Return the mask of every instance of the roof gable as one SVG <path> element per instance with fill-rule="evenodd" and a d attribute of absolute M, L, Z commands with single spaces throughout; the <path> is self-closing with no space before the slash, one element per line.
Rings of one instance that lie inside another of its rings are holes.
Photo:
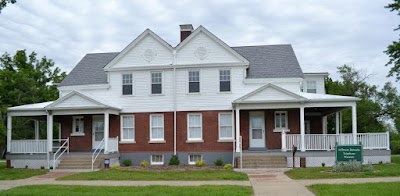
<path fill-rule="evenodd" d="M 248 65 L 249 61 L 238 53 L 225 43 L 201 25 L 196 30 L 192 32 L 189 36 L 175 47 L 177 55 L 176 62 L 178 65 L 183 64 L 197 64 L 220 63 L 235 63 L 239 64 Z"/>
<path fill-rule="evenodd" d="M 168 65 L 172 63 L 173 58 L 172 54 L 173 48 L 159 36 L 149 29 L 147 29 L 141 34 L 126 47 L 111 61 L 103 69 L 107 71 L 120 68 L 124 69 L 125 68 L 135 66 L 162 65 Z"/>
<path fill-rule="evenodd" d="M 46 106 L 45 108 L 50 110 L 53 109 L 78 109 L 97 108 L 108 108 L 119 109 L 117 108 L 109 105 L 102 102 L 98 100 L 96 100 L 80 92 L 76 91 L 71 92 L 65 96 L 60 98 L 52 103 Z"/>
<path fill-rule="evenodd" d="M 304 97 L 292 92 L 275 85 L 273 84 L 269 83 L 245 95 L 234 101 L 234 103 L 241 103 L 262 102 L 280 102 L 300 101 L 304 101 L 308 100 Z"/>

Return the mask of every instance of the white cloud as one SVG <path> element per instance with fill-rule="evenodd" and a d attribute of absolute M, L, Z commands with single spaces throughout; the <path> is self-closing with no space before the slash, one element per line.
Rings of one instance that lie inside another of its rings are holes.
<path fill-rule="evenodd" d="M 121 50 L 147 28 L 151 29 L 174 47 L 179 41 L 179 24 L 192 23 L 195 27 L 203 25 L 221 39 L 231 46 L 272 44 L 292 44 L 301 65 L 304 71 L 329 71 L 333 77 L 337 78 L 336 67 L 346 63 L 375 74 L 370 81 L 381 86 L 385 82 L 393 79 L 386 78 L 389 68 L 383 65 L 389 60 L 383 52 L 391 41 L 397 39 L 398 33 L 392 31 L 398 24 L 398 17 L 383 7 L 391 1 L 365 1 L 361 0 L 349 1 L 342 0 L 336 1 L 317 1 L 311 0 L 295 1 L 291 0 L 269 1 L 256 0 L 252 1 L 232 1 L 228 0 L 212 1 L 191 1 L 187 0 L 173 1 L 149 0 L 143 1 L 117 0 L 64 1 L 36 0 L 34 1 L 19 1 L 15 4 L 7 6 L 0 15 L 0 30 L 2 34 L 0 38 L 0 53 L 7 52 L 13 54 L 18 49 L 26 49 L 30 51 L 35 51 L 40 55 L 53 59 L 62 69 L 69 72 L 86 53 L 99 52 L 113 52 Z"/>

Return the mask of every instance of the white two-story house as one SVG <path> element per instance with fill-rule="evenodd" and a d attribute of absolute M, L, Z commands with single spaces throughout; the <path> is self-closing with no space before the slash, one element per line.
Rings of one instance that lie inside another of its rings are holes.
<path fill-rule="evenodd" d="M 324 79 L 329 73 L 303 73 L 291 45 L 266 45 L 231 47 L 202 26 L 194 30 L 192 25 L 181 25 L 181 41 L 177 46 L 173 47 L 148 28 L 120 52 L 87 54 L 58 86 L 60 98 L 56 101 L 12 107 L 8 109 L 7 128 L 7 157 L 8 165 L 16 168 L 28 165 L 33 168 L 43 165 L 56 167 L 67 153 L 77 152 L 91 154 L 95 158 L 100 151 L 114 165 L 129 159 L 136 166 L 144 159 L 155 165 L 167 165 L 172 155 L 178 155 L 181 164 L 193 164 L 198 160 L 205 160 L 209 165 L 219 158 L 225 163 L 233 163 L 239 152 L 263 154 L 276 153 L 284 157 L 290 157 L 293 145 L 297 147 L 299 155 L 305 157 L 308 166 L 320 166 L 322 161 L 331 166 L 334 162 L 334 148 L 336 144 L 355 144 L 362 142 L 365 149 L 370 149 L 364 153 L 367 162 L 390 162 L 389 138 L 387 133 L 373 134 L 357 134 L 357 120 L 356 105 L 359 98 L 325 94 Z M 41 139 L 38 135 L 30 140 L 12 140 L 12 117 L 23 117 L 38 121 L 47 121 L 47 139 Z M 340 111 L 348 109 L 352 110 L 352 130 L 340 130 Z M 336 126 L 335 133 L 327 134 L 327 115 L 336 115 Z M 53 135 L 54 124 L 59 124 L 60 135 Z M 291 159 L 287 158 L 287 166 L 292 166 Z"/>

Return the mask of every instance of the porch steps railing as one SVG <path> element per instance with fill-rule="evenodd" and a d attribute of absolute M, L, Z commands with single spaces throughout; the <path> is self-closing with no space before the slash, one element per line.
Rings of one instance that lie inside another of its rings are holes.
<path fill-rule="evenodd" d="M 65 141 L 62 144 L 54 154 L 53 157 L 53 170 L 54 172 L 56 168 L 56 164 L 57 162 L 64 153 L 67 152 L 68 155 L 69 153 L 69 137 L 66 138 L 68 139 L 60 139 L 60 142 Z"/>
<path fill-rule="evenodd" d="M 304 134 L 305 146 L 305 150 L 327 150 L 327 151 L 335 149 L 336 143 L 344 145 L 349 144 L 353 144 L 353 138 L 352 134 Z M 390 149 L 389 134 L 388 132 L 384 133 L 358 133 L 356 137 L 357 137 L 357 143 L 362 143 L 364 149 Z M 299 150 L 301 146 L 301 138 L 300 134 L 282 134 L 282 139 L 286 139 L 286 150 L 292 150 L 292 146 L 297 146 Z"/>
<path fill-rule="evenodd" d="M 94 151 L 92 155 L 92 172 L 94 169 L 94 164 L 102 149 L 104 149 L 104 147 L 105 139 L 103 138 Z"/>

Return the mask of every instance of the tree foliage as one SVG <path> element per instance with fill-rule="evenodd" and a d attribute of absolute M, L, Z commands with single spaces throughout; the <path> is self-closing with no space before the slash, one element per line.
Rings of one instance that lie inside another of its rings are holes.
<path fill-rule="evenodd" d="M 395 76 L 397 81 L 399 81 L 400 79 L 400 33 L 399 36 L 399 40 L 395 41 L 394 41 L 388 46 L 386 51 L 385 52 L 389 57 L 389 62 L 385 65 L 388 66 L 392 65 L 388 76 Z M 398 0 L 394 0 L 394 2 L 387 5 L 385 8 L 390 9 L 391 12 L 397 12 L 397 15 L 400 16 L 400 1 Z M 400 25 L 395 29 L 393 30 L 397 31 L 400 30 Z"/>
<path fill-rule="evenodd" d="M 8 4 L 12 3 L 11 4 L 17 3 L 16 2 L 16 0 L 0 0 L 0 14 L 3 8 L 4 9 L 7 5 Z"/>

